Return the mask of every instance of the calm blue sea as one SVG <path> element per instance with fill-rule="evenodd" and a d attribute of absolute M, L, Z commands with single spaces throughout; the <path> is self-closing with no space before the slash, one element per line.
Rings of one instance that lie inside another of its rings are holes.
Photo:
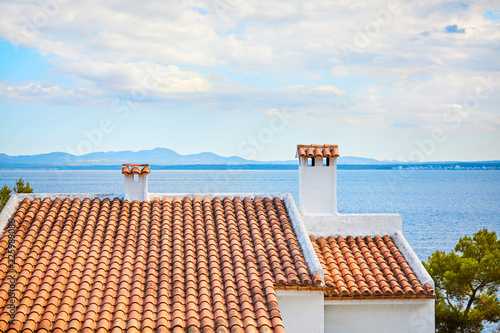
<path fill-rule="evenodd" d="M 424 261 L 433 252 L 437 250 L 450 251 L 463 234 L 471 235 L 478 230 L 485 227 L 500 234 L 500 171 L 496 170 L 338 170 L 338 208 L 340 213 L 400 213 L 403 217 L 403 228 L 405 236 L 419 257 Z M 149 192 L 191 192 L 202 193 L 227 192 L 291 193 L 298 204 L 298 170 L 154 170 L 149 178 Z M 22 177 L 39 193 L 123 193 L 123 177 L 120 171 L 96 170 L 0 170 L 0 186 L 6 184 L 12 188 L 16 180 Z"/>

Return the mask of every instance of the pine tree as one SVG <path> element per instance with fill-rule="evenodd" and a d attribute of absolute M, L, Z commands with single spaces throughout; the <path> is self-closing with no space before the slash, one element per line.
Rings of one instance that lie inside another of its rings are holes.
<path fill-rule="evenodd" d="M 10 197 L 11 189 L 8 188 L 7 185 L 4 185 L 2 189 L 0 191 L 0 212 L 1 212 L 7 203 Z"/>
<path fill-rule="evenodd" d="M 16 181 L 16 185 L 13 189 L 9 189 L 7 185 L 4 185 L 2 189 L 0 191 L 0 212 L 1 212 L 7 203 L 10 198 L 12 190 L 15 194 L 16 193 L 33 193 L 33 189 L 30 186 L 29 182 L 25 183 L 24 185 L 24 181 L 21 177 L 20 179 Z"/>
<path fill-rule="evenodd" d="M 438 250 L 429 257 L 428 263 L 424 263 L 427 270 L 434 280 L 436 287 L 436 332 L 481 332 L 484 322 L 491 322 L 496 323 L 500 321 L 500 302 L 497 295 L 500 285 L 500 243 L 495 232 L 490 232 L 486 229 L 481 229 L 471 237 L 465 236 L 460 239 L 453 252 L 447 253 Z"/>
<path fill-rule="evenodd" d="M 24 181 L 21 177 L 17 182 L 16 180 L 16 185 L 13 189 L 14 192 L 17 193 L 33 193 L 33 189 L 30 186 L 29 182 L 27 182 L 25 186 Z"/>

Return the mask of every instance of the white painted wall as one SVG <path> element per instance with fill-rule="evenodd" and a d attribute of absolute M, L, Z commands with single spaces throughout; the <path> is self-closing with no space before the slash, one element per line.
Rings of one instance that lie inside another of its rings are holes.
<path fill-rule="evenodd" d="M 320 291 L 279 290 L 276 291 L 279 307 L 282 319 L 287 333 L 324 333 L 324 294 Z"/>
<path fill-rule="evenodd" d="M 4 235 L 3 234 L 4 230 L 8 223 L 9 219 L 11 219 L 13 216 L 17 208 L 20 201 L 19 196 L 19 195 L 15 193 L 11 195 L 11 196 L 1 212 L 0 213 L 0 234 Z"/>
<path fill-rule="evenodd" d="M 332 333 L 368 333 L 433 333 L 435 324 L 434 317 L 434 299 L 405 299 L 401 300 L 351 300 L 325 301 L 325 332 Z"/>
<path fill-rule="evenodd" d="M 301 216 L 308 233 L 308 234 L 316 237 L 341 236 L 345 237 L 349 235 L 358 236 L 390 235 L 402 232 L 402 217 L 398 214 L 306 214 L 302 213 Z"/>
<path fill-rule="evenodd" d="M 299 208 L 301 213 L 320 214 L 332 214 L 337 213 L 337 202 L 336 185 L 337 179 L 336 175 L 337 163 L 337 158 L 330 158 L 330 166 L 323 166 L 323 158 L 319 157 L 315 159 L 315 166 L 308 166 L 307 157 L 299 157 Z"/>
<path fill-rule="evenodd" d="M 142 202 L 148 200 L 148 175 L 144 174 L 138 175 L 138 182 L 134 182 L 134 174 L 124 174 L 125 182 L 125 200 L 131 201 L 138 200 Z"/>
<path fill-rule="evenodd" d="M 435 324 L 434 315 L 434 299 L 368 300 L 345 300 L 325 301 L 323 293 L 319 291 L 276 290 L 277 297 L 283 322 L 287 333 L 311 333 L 315 332 L 322 333 L 383 333 L 433 333 Z"/>

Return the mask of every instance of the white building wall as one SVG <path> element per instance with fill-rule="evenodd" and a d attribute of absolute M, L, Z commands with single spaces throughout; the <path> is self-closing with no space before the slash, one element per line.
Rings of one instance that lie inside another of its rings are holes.
<path fill-rule="evenodd" d="M 279 290 L 276 291 L 279 307 L 282 319 L 287 333 L 324 333 L 324 294 L 320 291 Z"/>
<path fill-rule="evenodd" d="M 391 235 L 402 232 L 402 217 L 398 214 L 305 214 L 301 212 L 301 217 L 309 235 L 316 237 L 341 236 L 345 237 L 350 236 L 360 236 Z"/>
<path fill-rule="evenodd" d="M 336 175 L 336 163 L 337 158 L 330 158 L 330 166 L 323 166 L 323 158 L 320 157 L 315 159 L 315 166 L 307 166 L 307 158 L 301 156 L 299 159 L 299 208 L 301 213 L 320 214 L 334 214 L 337 212 Z"/>
<path fill-rule="evenodd" d="M 138 175 L 138 181 L 134 182 L 134 174 L 125 174 L 125 200 L 132 201 L 137 200 L 142 202 L 148 200 L 148 178 L 147 174 Z"/>
<path fill-rule="evenodd" d="M 325 301 L 325 332 L 328 333 L 379 333 L 433 333 L 435 324 L 434 319 L 434 299 L 404 299 L 400 300 L 351 300 Z"/>
<path fill-rule="evenodd" d="M 20 201 L 19 196 L 19 195 L 15 193 L 11 195 L 11 196 L 1 212 L 0 213 L 0 234 L 4 235 L 3 234 L 5 228 L 15 212 L 17 208 Z"/>

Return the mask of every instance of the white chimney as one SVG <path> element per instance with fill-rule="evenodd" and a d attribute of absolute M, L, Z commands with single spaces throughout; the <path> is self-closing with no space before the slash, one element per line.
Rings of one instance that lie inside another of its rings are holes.
<path fill-rule="evenodd" d="M 336 175 L 337 169 L 337 157 L 340 157 L 337 145 L 297 145 L 297 156 L 299 159 L 299 209 L 302 214 L 337 214 L 337 192 L 336 194 L 337 179 Z"/>
<path fill-rule="evenodd" d="M 150 168 L 149 164 L 122 164 L 122 174 L 124 174 L 125 182 L 125 200 L 132 201 L 136 200 L 141 201 L 148 201 L 148 175 L 150 172 Z"/>

